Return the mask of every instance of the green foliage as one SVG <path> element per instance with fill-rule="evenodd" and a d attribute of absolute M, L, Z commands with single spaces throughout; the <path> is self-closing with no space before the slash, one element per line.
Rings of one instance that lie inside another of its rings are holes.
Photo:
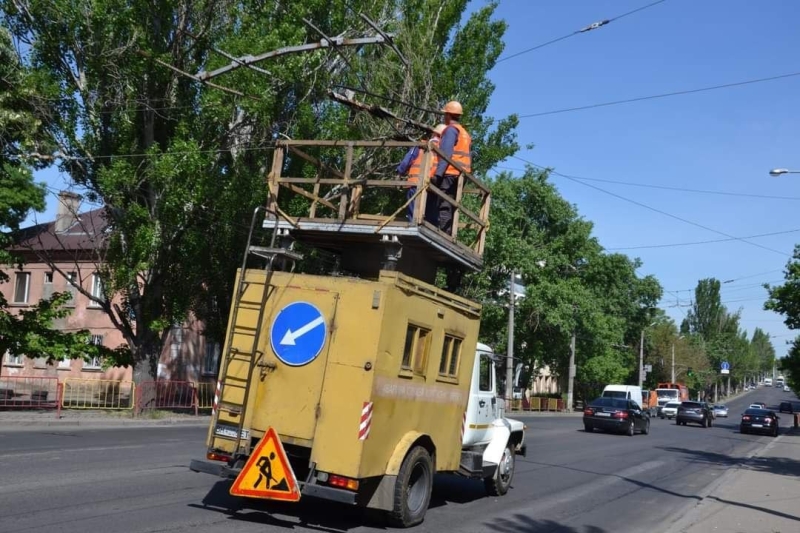
<path fill-rule="evenodd" d="M 764 308 L 778 313 L 784 316 L 784 322 L 789 329 L 796 329 L 800 328 L 800 245 L 796 245 L 793 254 L 792 258 L 787 264 L 784 274 L 785 281 L 782 285 L 772 286 L 765 284 L 764 286 L 768 291 L 768 299 L 765 303 Z"/>

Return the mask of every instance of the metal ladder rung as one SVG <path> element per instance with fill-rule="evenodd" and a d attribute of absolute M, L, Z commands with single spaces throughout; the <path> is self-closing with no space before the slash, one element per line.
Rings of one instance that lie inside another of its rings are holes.
<path fill-rule="evenodd" d="M 249 253 L 268 259 L 269 259 L 275 256 L 282 256 L 298 261 L 303 259 L 303 255 L 297 252 L 283 248 L 274 248 L 251 245 L 248 248 Z"/>

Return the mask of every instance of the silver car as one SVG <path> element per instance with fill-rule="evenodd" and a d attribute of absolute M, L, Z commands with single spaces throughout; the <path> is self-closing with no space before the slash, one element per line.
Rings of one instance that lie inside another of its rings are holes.
<path fill-rule="evenodd" d="M 727 418 L 728 416 L 728 409 L 726 405 L 714 405 L 712 409 L 713 415 L 716 417 L 722 417 Z"/>
<path fill-rule="evenodd" d="M 681 403 L 682 402 L 669 402 L 663 406 L 659 415 L 662 419 L 666 418 L 667 419 L 673 419 L 677 414 L 677 410 Z"/>

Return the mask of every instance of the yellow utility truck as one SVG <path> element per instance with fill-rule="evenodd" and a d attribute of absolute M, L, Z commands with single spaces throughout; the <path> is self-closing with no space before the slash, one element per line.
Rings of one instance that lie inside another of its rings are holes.
<path fill-rule="evenodd" d="M 498 389 L 493 350 L 478 341 L 481 305 L 400 271 L 405 260 L 419 264 L 431 258 L 452 265 L 479 262 L 482 243 L 480 230 L 468 237 L 480 247 L 468 249 L 453 235 L 444 235 L 424 223 L 375 219 L 335 213 L 336 225 L 320 217 L 292 219 L 271 204 L 265 224 L 273 233 L 268 246 L 250 244 L 238 276 L 204 461 L 193 459 L 190 469 L 232 479 L 231 495 L 298 502 L 301 497 L 314 497 L 386 511 L 392 523 L 405 528 L 421 523 L 429 506 L 435 473 L 449 473 L 483 481 L 489 494 L 504 495 L 512 484 L 516 455 L 525 453 L 524 425 L 506 417 Z M 296 273 L 291 266 L 301 257 L 292 247 L 296 240 L 350 257 L 350 275 L 317 275 Z M 265 259 L 264 268 L 247 268 L 249 255 Z M 352 254 L 361 255 L 363 267 L 353 275 Z M 269 184 L 279 183 L 281 165 L 274 165 Z M 488 207 L 479 218 L 485 223 Z M 312 196 L 323 198 L 317 188 Z"/>

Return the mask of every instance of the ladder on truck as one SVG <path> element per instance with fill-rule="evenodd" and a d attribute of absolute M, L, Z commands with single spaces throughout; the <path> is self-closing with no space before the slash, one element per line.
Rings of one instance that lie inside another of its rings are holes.
<path fill-rule="evenodd" d="M 253 235 L 259 212 L 267 208 L 259 207 L 254 210 L 233 304 L 225 347 L 225 351 L 220 371 L 212 416 L 213 439 L 219 438 L 237 441 L 236 453 L 248 454 L 250 450 L 250 437 L 243 434 L 245 415 L 253 370 L 262 363 L 263 353 L 258 348 L 265 308 L 270 295 L 269 289 L 276 260 L 280 258 L 290 260 L 293 269 L 296 261 L 302 260 L 302 255 L 284 246 L 276 246 L 277 237 L 287 232 L 278 227 L 278 216 L 274 217 L 276 222 L 273 228 L 270 243 L 268 247 L 253 244 Z M 266 260 L 263 281 L 247 278 L 247 262 L 252 255 Z M 235 435 L 217 433 L 217 429 L 221 412 L 238 420 Z M 257 320 L 252 320 L 254 314 Z"/>

